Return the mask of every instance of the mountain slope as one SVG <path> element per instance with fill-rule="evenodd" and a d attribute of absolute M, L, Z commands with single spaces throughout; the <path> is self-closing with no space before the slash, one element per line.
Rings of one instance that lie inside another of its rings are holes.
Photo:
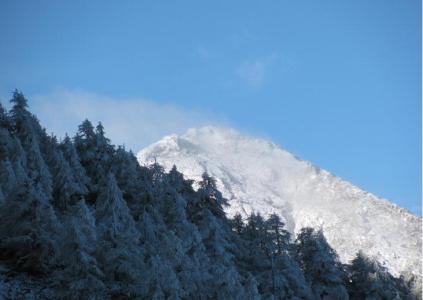
<path fill-rule="evenodd" d="M 304 226 L 321 227 L 331 245 L 338 253 L 342 261 L 347 262 L 361 249 L 368 255 L 374 256 L 395 274 L 408 271 L 421 276 L 421 219 L 406 210 L 366 192 L 351 184 L 305 161 L 301 160 L 269 141 L 247 137 L 231 129 L 205 127 L 198 129 L 192 129 L 182 136 L 173 135 L 165 137 L 158 142 L 140 151 L 137 156 L 140 164 L 148 164 L 156 160 L 168 170 L 174 165 L 189 178 L 199 180 L 204 170 L 217 179 L 218 187 L 229 200 L 231 206 L 227 210 L 228 215 L 233 215 L 237 212 L 247 214 L 253 211 L 266 215 L 273 212 L 280 214 L 285 221 L 289 230 L 296 232 Z"/>

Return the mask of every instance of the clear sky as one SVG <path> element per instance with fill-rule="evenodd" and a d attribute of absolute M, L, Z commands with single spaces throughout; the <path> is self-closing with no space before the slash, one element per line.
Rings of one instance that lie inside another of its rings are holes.
<path fill-rule="evenodd" d="M 135 151 L 165 134 L 208 123 L 224 123 L 245 132 L 269 138 L 295 154 L 320 166 L 368 191 L 406 207 L 415 213 L 421 214 L 421 2 L 416 0 L 292 1 L 15 1 L 1 0 L 0 5 L 0 94 L 3 102 L 9 98 L 12 90 L 17 87 L 32 99 L 32 108 L 50 131 L 74 131 L 76 124 L 86 115 L 106 120 L 106 128 L 119 143 L 123 139 Z"/>

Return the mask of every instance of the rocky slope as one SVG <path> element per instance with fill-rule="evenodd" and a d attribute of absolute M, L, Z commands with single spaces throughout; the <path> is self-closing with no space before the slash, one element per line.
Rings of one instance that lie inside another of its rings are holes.
<path fill-rule="evenodd" d="M 273 212 L 280 214 L 285 221 L 289 230 L 296 232 L 304 226 L 321 227 L 330 243 L 338 253 L 342 261 L 349 261 L 358 250 L 363 250 L 365 254 L 375 257 L 387 267 L 395 275 L 408 271 L 421 276 L 421 219 L 400 207 L 366 192 L 326 171 L 296 157 L 272 142 L 245 136 L 232 129 L 208 127 L 192 129 L 182 136 L 173 135 L 168 136 L 140 151 L 137 156 L 140 164 L 148 164 L 156 160 L 168 170 L 174 165 L 189 178 L 197 180 L 201 178 L 201 174 L 205 171 L 217 179 L 218 186 L 230 203 L 227 213 L 231 215 L 240 212 L 245 215 L 253 211 L 266 215 Z"/>

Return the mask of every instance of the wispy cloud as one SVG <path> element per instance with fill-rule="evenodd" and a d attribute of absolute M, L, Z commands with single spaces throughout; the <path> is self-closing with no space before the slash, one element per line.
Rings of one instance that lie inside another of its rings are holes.
<path fill-rule="evenodd" d="M 269 56 L 262 59 L 250 60 L 246 60 L 240 63 L 236 69 L 236 73 L 241 79 L 246 81 L 249 85 L 256 88 L 261 86 L 264 82 L 268 74 L 268 70 L 275 60 L 276 56 L 274 54 Z"/>
<path fill-rule="evenodd" d="M 264 62 L 262 61 L 246 61 L 241 64 L 237 69 L 236 73 L 238 74 L 240 78 L 247 81 L 251 86 L 256 87 L 260 86 L 263 82 L 265 75 L 265 70 L 266 66 Z"/>
<path fill-rule="evenodd" d="M 169 104 L 165 104 L 146 99 L 118 99 L 81 91 L 61 90 L 50 94 L 29 96 L 30 109 L 37 115 L 43 126 L 47 128 L 48 132 L 52 132 L 62 138 L 66 133 L 73 135 L 76 131 L 79 124 L 86 118 L 95 123 L 101 121 L 105 127 L 107 136 L 116 144 L 124 144 L 135 152 L 149 144 L 156 141 L 165 135 L 175 133 L 179 134 L 184 132 L 189 128 L 211 124 L 218 125 L 223 123 L 222 118 L 212 114 L 184 108 Z"/>

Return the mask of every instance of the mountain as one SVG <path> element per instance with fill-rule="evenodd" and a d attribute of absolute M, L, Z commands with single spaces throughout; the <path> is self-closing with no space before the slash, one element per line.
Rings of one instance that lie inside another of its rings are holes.
<path fill-rule="evenodd" d="M 293 155 L 274 143 L 266 140 L 245 136 L 234 130 L 209 126 L 197 129 L 191 129 L 183 135 L 170 135 L 140 151 L 137 156 L 140 164 L 151 164 L 155 160 L 169 170 L 175 165 L 187 178 L 199 180 L 204 171 L 216 179 L 218 187 L 229 201 L 230 207 L 225 211 L 231 216 L 238 212 L 246 216 L 251 212 L 258 212 L 266 216 L 272 213 L 277 213 L 282 217 L 289 231 L 297 233 L 302 228 L 308 226 L 322 229 L 329 243 L 337 251 L 342 262 L 349 262 L 359 250 L 381 262 L 394 274 L 409 272 L 421 277 L 421 231 L 422 219 L 403 208 L 362 190 L 350 183 Z"/>
<path fill-rule="evenodd" d="M 215 179 L 204 173 L 195 184 L 174 167 L 168 172 L 157 162 L 146 167 L 140 165 L 133 153 L 111 143 L 102 124 L 95 126 L 88 120 L 84 120 L 73 138 L 67 136 L 61 141 L 46 131 L 28 108 L 27 99 L 16 89 L 11 100 L 12 108 L 8 111 L 0 105 L 0 299 L 187 299 L 232 299 L 236 300 L 287 299 L 321 300 L 338 299 L 421 299 L 421 287 L 415 276 L 395 277 L 376 260 L 360 252 L 348 265 L 341 264 L 335 250 L 329 244 L 322 230 L 308 227 L 301 229 L 293 239 L 277 213 L 264 217 L 259 214 L 250 214 L 245 221 L 239 213 L 230 219 L 224 211 L 227 201 L 218 189 Z"/>

